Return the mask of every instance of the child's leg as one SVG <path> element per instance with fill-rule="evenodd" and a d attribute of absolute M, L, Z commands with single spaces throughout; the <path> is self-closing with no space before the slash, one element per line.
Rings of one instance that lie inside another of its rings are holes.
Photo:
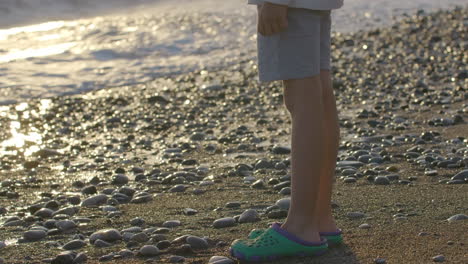
<path fill-rule="evenodd" d="M 292 189 L 291 194 L 291 203 L 288 216 L 282 228 L 307 241 L 320 241 L 319 232 L 319 217 L 316 213 L 317 202 L 319 190 L 321 169 L 323 165 L 323 125 L 324 111 L 322 85 L 320 74 L 309 78 L 297 79 L 284 81 L 284 98 L 285 104 L 291 115 L 292 121 L 292 129 L 291 144 L 292 148 L 291 159 L 292 174 L 291 185 Z"/>
<path fill-rule="evenodd" d="M 319 217 L 319 232 L 331 232 L 336 231 L 337 227 L 332 214 L 331 202 L 332 190 L 335 174 L 336 159 L 338 154 L 339 140 L 340 133 L 339 128 L 338 114 L 336 106 L 336 100 L 333 91 L 331 79 L 331 75 L 329 70 L 322 70 L 321 72 L 322 98 L 324 106 L 323 129 L 323 139 L 324 145 L 323 152 L 324 160 L 321 168 L 319 192 L 317 202 L 316 213 Z"/>

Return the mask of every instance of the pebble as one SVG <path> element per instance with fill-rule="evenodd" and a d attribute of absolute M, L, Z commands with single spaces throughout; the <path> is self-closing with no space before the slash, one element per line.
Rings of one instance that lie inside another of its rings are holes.
<path fill-rule="evenodd" d="M 352 177 L 345 177 L 343 181 L 345 183 L 355 183 L 357 181 L 356 178 Z"/>
<path fill-rule="evenodd" d="M 361 212 L 349 212 L 345 215 L 347 215 L 347 217 L 353 219 L 357 219 L 365 217 L 365 214 Z"/>
<path fill-rule="evenodd" d="M 241 206 L 241 203 L 239 202 L 230 202 L 226 203 L 225 207 L 228 208 L 237 208 Z"/>
<path fill-rule="evenodd" d="M 457 221 L 464 220 L 468 219 L 468 216 L 463 214 L 457 214 L 455 215 L 454 215 L 448 218 L 447 221 L 449 222 L 453 222 Z"/>
<path fill-rule="evenodd" d="M 209 247 L 208 242 L 204 239 L 199 237 L 193 236 L 189 236 L 186 238 L 186 242 L 194 249 L 197 250 L 201 250 L 206 249 Z"/>
<path fill-rule="evenodd" d="M 123 185 L 128 183 L 129 181 L 129 180 L 128 176 L 127 176 L 123 174 L 117 174 L 113 177 L 112 182 L 112 184 L 119 185 Z"/>
<path fill-rule="evenodd" d="M 86 242 L 82 240 L 76 239 L 78 240 L 73 240 L 67 243 L 63 246 L 63 249 L 68 250 L 74 250 L 79 249 L 85 246 L 86 246 Z"/>
<path fill-rule="evenodd" d="M 364 223 L 360 225 L 359 228 L 364 229 L 370 229 L 371 227 L 369 224 L 365 223 Z"/>
<path fill-rule="evenodd" d="M 179 256 L 175 255 L 174 256 L 170 256 L 168 260 L 169 260 L 170 263 L 181 263 L 185 261 L 185 258 L 183 256 Z"/>
<path fill-rule="evenodd" d="M 240 223 L 250 223 L 255 222 L 261 220 L 257 211 L 253 209 L 248 209 L 241 214 L 238 221 Z"/>
<path fill-rule="evenodd" d="M 0 241 L 0 249 L 2 249 L 6 247 L 6 243 L 4 241 Z"/>
<path fill-rule="evenodd" d="M 43 208 L 39 210 L 34 213 L 34 215 L 45 219 L 48 218 L 52 217 L 52 216 L 54 212 L 54 211 L 48 208 Z"/>
<path fill-rule="evenodd" d="M 460 180 L 467 181 L 468 179 L 468 169 L 464 170 L 460 172 L 459 172 L 452 177 L 451 180 Z"/>
<path fill-rule="evenodd" d="M 170 247 L 171 246 L 171 242 L 167 240 L 161 240 L 163 241 L 159 241 L 156 245 L 159 249 L 163 250 Z"/>
<path fill-rule="evenodd" d="M 377 264 L 385 264 L 386 262 L 386 260 L 382 258 L 378 258 L 374 260 L 374 263 Z"/>
<path fill-rule="evenodd" d="M 164 227 L 169 228 L 173 228 L 181 225 L 181 222 L 178 220 L 170 220 L 165 222 L 161 225 Z"/>
<path fill-rule="evenodd" d="M 251 188 L 256 189 L 260 189 L 265 188 L 265 183 L 264 181 L 260 179 L 261 180 L 258 180 L 251 184 Z"/>
<path fill-rule="evenodd" d="M 46 237 L 47 236 L 47 232 L 43 230 L 28 230 L 30 231 L 26 231 L 23 235 L 23 238 L 28 241 L 35 241 L 40 240 Z"/>
<path fill-rule="evenodd" d="M 286 198 L 283 198 L 276 201 L 275 205 L 277 205 L 280 209 L 285 210 L 289 210 L 290 204 L 290 197 Z"/>
<path fill-rule="evenodd" d="M 234 226 L 236 224 L 236 220 L 232 217 L 224 217 L 226 218 L 221 218 L 214 221 L 213 223 L 213 227 L 216 228 L 222 228 Z"/>
<path fill-rule="evenodd" d="M 0 258 L 0 264 L 4 264 L 5 262 L 5 261 L 1 256 Z"/>
<path fill-rule="evenodd" d="M 148 241 L 149 239 L 149 238 L 146 233 L 141 232 L 141 233 L 134 234 L 131 238 L 130 240 L 133 241 L 140 243 L 144 243 Z"/>
<path fill-rule="evenodd" d="M 99 239 L 98 239 L 93 242 L 93 244 L 94 246 L 100 248 L 108 247 L 112 246 L 112 244 L 106 241 Z"/>
<path fill-rule="evenodd" d="M 209 260 L 208 264 L 233 264 L 235 263 L 232 259 L 222 256 L 212 256 Z"/>
<path fill-rule="evenodd" d="M 103 229 L 98 231 L 97 231 L 92 234 L 91 233 L 90 239 L 89 237 L 90 242 L 94 244 L 94 241 L 99 240 L 97 239 L 103 240 L 109 242 L 114 242 L 122 239 L 122 235 L 121 234 L 118 230 L 114 229 Z"/>
<path fill-rule="evenodd" d="M 156 246 L 150 245 L 144 245 L 144 246 L 140 248 L 139 252 L 142 256 L 147 257 L 151 257 L 159 255 L 160 251 Z"/>
<path fill-rule="evenodd" d="M 183 212 L 184 214 L 189 216 L 197 214 L 198 212 L 197 210 L 190 208 L 185 208 Z"/>
<path fill-rule="evenodd" d="M 102 205 L 106 203 L 108 199 L 108 196 L 104 194 L 100 194 L 88 198 L 82 201 L 81 206 L 86 207 L 93 207 Z"/>
<path fill-rule="evenodd" d="M 350 167 L 359 168 L 363 166 L 364 164 L 363 162 L 357 161 L 338 161 L 336 165 L 337 168 L 344 167 Z"/>
<path fill-rule="evenodd" d="M 272 152 L 274 154 L 289 154 L 291 153 L 291 149 L 290 148 L 285 146 L 281 146 L 275 145 L 274 147 L 273 145 Z"/>
<path fill-rule="evenodd" d="M 84 263 L 86 262 L 88 258 L 87 255 L 83 252 L 79 252 L 81 253 L 78 253 L 73 261 L 73 263 Z"/>
<path fill-rule="evenodd" d="M 187 186 L 180 184 L 181 185 L 176 185 L 169 189 L 169 192 L 173 192 L 171 193 L 178 192 L 184 192 L 187 188 Z"/>
<path fill-rule="evenodd" d="M 73 221 L 67 220 L 63 220 L 61 221 L 57 221 L 55 224 L 56 227 L 61 231 L 68 231 L 77 227 L 76 223 Z"/>
<path fill-rule="evenodd" d="M 388 185 L 390 184 L 390 180 L 385 176 L 378 176 L 374 179 L 374 183 L 378 185 Z"/>
<path fill-rule="evenodd" d="M 433 262 L 443 262 L 445 261 L 445 257 L 442 255 L 438 255 L 432 258 Z"/>
<path fill-rule="evenodd" d="M 51 264 L 69 264 L 74 262 L 75 256 L 69 252 L 64 252 L 59 254 L 52 260 Z"/>
<path fill-rule="evenodd" d="M 284 195 L 290 195 L 291 193 L 291 187 L 286 187 L 282 188 L 279 192 L 279 194 Z"/>

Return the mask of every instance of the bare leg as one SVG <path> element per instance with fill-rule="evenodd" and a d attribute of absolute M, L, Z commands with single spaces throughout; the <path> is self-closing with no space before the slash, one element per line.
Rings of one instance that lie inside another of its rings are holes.
<path fill-rule="evenodd" d="M 324 159 L 321 167 L 319 191 L 316 208 L 316 214 L 319 218 L 319 231 L 324 232 L 331 232 L 337 229 L 335 221 L 332 214 L 331 201 L 333 184 L 335 177 L 335 173 L 336 159 L 338 154 L 339 140 L 340 134 L 338 116 L 336 105 L 336 100 L 333 91 L 330 71 L 321 70 L 321 82 L 323 94 L 324 113 L 323 122 L 323 138 L 324 144 L 323 153 Z"/>
<path fill-rule="evenodd" d="M 322 87 L 320 74 L 309 78 L 290 80 L 284 81 L 284 96 L 285 104 L 291 115 L 292 121 L 292 125 L 291 148 L 292 148 L 291 159 L 292 176 L 291 183 L 291 204 L 287 218 L 282 228 L 307 241 L 320 241 L 319 232 L 319 217 L 316 213 L 317 202 L 319 190 L 321 169 L 323 166 L 323 125 L 324 111 Z"/>

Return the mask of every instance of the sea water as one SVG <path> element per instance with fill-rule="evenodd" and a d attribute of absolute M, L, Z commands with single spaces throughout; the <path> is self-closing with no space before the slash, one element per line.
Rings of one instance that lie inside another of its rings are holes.
<path fill-rule="evenodd" d="M 237 62 L 242 59 L 255 59 L 256 37 L 256 8 L 247 5 L 245 0 L 98 0 L 1 0 L 0 5 L 0 104 L 9 104 L 23 101 L 29 98 L 74 94 L 98 89 L 146 82 L 155 78 L 203 69 L 214 69 Z M 468 0 L 415 0 L 411 1 L 357 0 L 345 0 L 345 6 L 333 13 L 333 31 L 350 32 L 388 25 L 405 16 L 411 15 L 419 10 L 430 11 L 468 5 Z"/>

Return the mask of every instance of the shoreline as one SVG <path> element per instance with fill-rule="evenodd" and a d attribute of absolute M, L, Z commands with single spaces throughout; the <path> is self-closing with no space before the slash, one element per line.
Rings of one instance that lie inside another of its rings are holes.
<path fill-rule="evenodd" d="M 29 100 L 22 104 L 6 106 L 0 114 L 0 125 L 10 128 L 1 131 L 0 139 L 3 143 L 14 134 L 27 149 L 1 145 L 0 172 L 0 263 L 45 263 L 78 257 L 63 248 L 67 244 L 74 252 L 86 255 L 87 263 L 164 263 L 184 259 L 184 263 L 207 263 L 212 256 L 229 257 L 227 250 L 233 239 L 246 237 L 249 231 L 283 219 L 287 213 L 276 201 L 288 197 L 290 120 L 282 104 L 282 91 L 278 82 L 259 85 L 256 80 L 255 61 L 247 59 L 223 69 L 193 72 L 154 80 L 144 84 L 104 89 L 79 95 Z M 349 34 L 334 34 L 334 85 L 342 137 L 333 196 L 335 217 L 344 234 L 345 244 L 318 258 L 302 258 L 272 262 L 277 264 L 290 263 L 430 263 L 440 254 L 449 263 L 463 263 L 468 241 L 463 237 L 468 209 L 463 199 L 468 190 L 468 120 L 466 56 L 463 52 L 463 19 L 468 13 L 467 7 L 408 18 L 390 27 Z M 244 223 L 237 221 L 240 215 L 251 208 L 257 212 Z M 119 235 L 110 236 L 97 231 L 112 227 Z M 225 227 L 215 228 L 214 222 L 223 218 Z M 150 254 L 141 248 L 145 245 L 152 245 Z M 103 239 L 97 243 L 92 234 Z M 446 220 L 457 215 L 460 220 Z M 186 235 L 197 236 L 188 240 Z"/>

